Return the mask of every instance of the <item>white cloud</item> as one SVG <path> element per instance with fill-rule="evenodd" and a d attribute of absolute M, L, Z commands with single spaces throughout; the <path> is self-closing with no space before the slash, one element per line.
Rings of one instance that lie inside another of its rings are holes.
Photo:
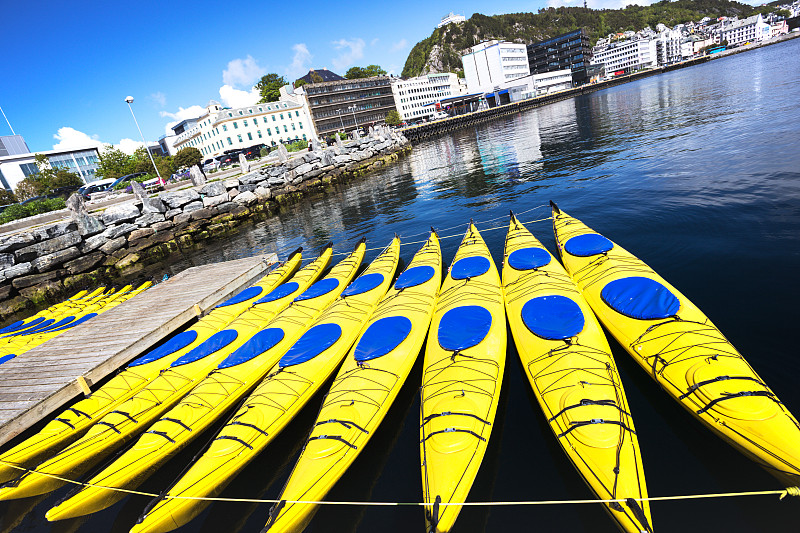
<path fill-rule="evenodd" d="M 335 69 L 342 70 L 352 65 L 357 61 L 363 58 L 365 43 L 363 39 L 357 38 L 352 40 L 341 39 L 332 43 L 337 50 L 343 50 L 337 58 L 332 59 L 332 63 Z"/>
<path fill-rule="evenodd" d="M 294 53 L 292 62 L 286 70 L 286 74 L 290 81 L 305 74 L 310 66 L 313 57 L 309 51 L 305 43 L 299 43 L 292 46 Z"/>
<path fill-rule="evenodd" d="M 370 46 L 374 47 L 379 42 L 379 38 L 375 38 L 370 41 Z"/>
<path fill-rule="evenodd" d="M 152 99 L 162 107 L 166 106 L 166 95 L 163 93 L 159 91 L 160 92 L 152 93 L 150 96 L 151 100 Z"/>
<path fill-rule="evenodd" d="M 245 59 L 235 59 L 229 62 L 227 68 L 223 72 L 223 84 L 231 86 L 251 86 L 266 73 L 266 70 L 259 66 L 257 62 L 252 56 L 248 55 Z"/>
<path fill-rule="evenodd" d="M 205 108 L 198 105 L 194 105 L 187 108 L 179 107 L 177 111 L 173 113 L 165 111 L 160 111 L 159 113 L 161 117 L 173 119 L 169 122 L 165 125 L 165 135 L 173 135 L 174 133 L 171 128 L 180 122 L 187 119 L 197 118 L 205 113 Z"/>
<path fill-rule="evenodd" d="M 397 52 L 403 50 L 407 47 L 408 43 L 406 39 L 401 39 L 401 40 L 397 42 L 392 44 L 391 48 L 391 52 Z"/>
<path fill-rule="evenodd" d="M 256 104 L 260 98 L 259 90 L 254 87 L 249 91 L 240 90 L 226 84 L 222 86 L 219 90 L 220 97 L 223 104 L 233 108 L 250 106 Z"/>
<path fill-rule="evenodd" d="M 66 150 L 93 147 L 102 148 L 105 143 L 101 142 L 97 135 L 90 136 L 71 127 L 61 127 L 53 137 L 59 142 L 53 145 L 53 150 Z"/>
<path fill-rule="evenodd" d="M 102 151 L 107 146 L 112 143 L 101 142 L 97 135 L 90 135 L 70 127 L 61 127 L 53 137 L 59 142 L 53 145 L 53 150 L 66 150 L 96 147 Z M 144 145 L 141 141 L 137 141 L 127 138 L 120 140 L 114 147 L 128 154 L 132 154 L 135 149 Z"/>

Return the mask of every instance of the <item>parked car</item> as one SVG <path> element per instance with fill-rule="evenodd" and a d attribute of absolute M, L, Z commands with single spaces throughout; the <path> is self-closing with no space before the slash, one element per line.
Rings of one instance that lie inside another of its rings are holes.
<path fill-rule="evenodd" d="M 219 162 L 217 158 L 210 158 L 203 161 L 202 166 L 202 170 L 205 172 L 216 170 L 219 166 Z"/>
<path fill-rule="evenodd" d="M 91 195 L 95 193 L 104 191 L 109 189 L 116 180 L 112 179 L 105 179 L 92 182 L 85 187 L 81 193 L 85 201 L 89 201 L 91 199 Z"/>
<path fill-rule="evenodd" d="M 239 151 L 234 151 L 236 152 L 220 155 L 222 156 L 217 156 L 219 163 L 219 168 L 223 168 L 232 164 L 238 162 L 238 157 Z"/>
<path fill-rule="evenodd" d="M 123 183 L 127 183 L 138 177 L 147 174 L 144 172 L 138 172 L 140 173 L 135 173 L 123 176 L 114 180 L 109 189 L 114 189 L 119 185 Z"/>
<path fill-rule="evenodd" d="M 260 150 L 266 147 L 266 145 L 262 143 L 250 147 L 245 149 L 241 151 L 245 156 L 248 160 L 260 157 Z"/>

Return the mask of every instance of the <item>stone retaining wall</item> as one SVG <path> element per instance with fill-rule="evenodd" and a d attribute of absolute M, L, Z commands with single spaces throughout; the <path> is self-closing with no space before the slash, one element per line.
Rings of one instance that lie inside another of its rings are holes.
<path fill-rule="evenodd" d="M 0 237 L 0 322 L 23 310 L 38 307 L 96 284 L 102 279 L 131 277 L 146 264 L 168 258 L 171 254 L 211 237 L 224 234 L 244 221 L 260 214 L 268 214 L 282 204 L 298 201 L 305 193 L 334 182 L 357 176 L 397 159 L 399 153 L 411 149 L 404 135 L 381 131 L 364 138 L 346 142 L 325 150 L 309 151 L 234 178 L 226 179 L 110 207 L 96 216 L 76 216 L 75 220 L 63 221 L 34 229 Z"/>

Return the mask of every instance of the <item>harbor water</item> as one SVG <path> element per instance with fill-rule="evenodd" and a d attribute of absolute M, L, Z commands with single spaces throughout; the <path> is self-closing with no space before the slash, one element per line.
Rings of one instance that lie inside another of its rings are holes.
<path fill-rule="evenodd" d="M 797 339 L 800 249 L 800 38 L 795 40 L 622 85 L 489 122 L 416 144 L 398 163 L 287 208 L 269 220 L 245 226 L 224 242 L 212 244 L 170 266 L 172 272 L 190 265 L 276 251 L 281 257 L 300 245 L 308 259 L 329 240 L 344 255 L 362 235 L 368 238 L 370 261 L 396 232 L 403 238 L 402 258 L 407 262 L 426 238 L 430 226 L 437 228 L 448 265 L 470 218 L 474 219 L 500 268 L 509 209 L 554 253 L 548 200 L 641 258 L 698 305 L 727 336 L 791 411 L 800 416 L 800 352 Z M 660 496 L 781 489 L 781 484 L 702 426 L 671 399 L 610 339 L 635 420 L 650 496 Z M 489 448 L 469 497 L 470 501 L 577 500 L 593 497 L 559 447 L 534 398 L 511 341 L 502 394 Z M 328 500 L 414 502 L 422 499 L 418 436 L 421 356 L 398 400 L 353 467 L 328 496 Z M 800 500 L 759 497 L 653 502 L 652 517 L 655 531 L 796 532 Z M 464 507 L 456 523 L 455 532 L 559 531 L 603 533 L 617 530 L 600 505 Z M 128 532 L 150 499 L 134 495 L 106 510 L 84 518 L 49 524 L 43 514 L 71 489 L 64 488 L 43 498 L 0 503 L 0 531 L 37 532 Z M 277 440 L 222 493 L 223 497 L 276 499 L 299 453 L 322 399 L 319 394 Z M 323 507 L 307 532 L 395 532 L 424 531 L 423 511 L 418 507 Z M 180 532 L 259 532 L 266 521 L 271 504 L 215 503 Z M 218 426 L 149 479 L 139 490 L 156 493 L 166 489 Z"/>

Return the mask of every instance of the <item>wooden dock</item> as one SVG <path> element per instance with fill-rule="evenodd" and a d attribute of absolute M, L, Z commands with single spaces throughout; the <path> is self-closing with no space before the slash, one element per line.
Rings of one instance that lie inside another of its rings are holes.
<path fill-rule="evenodd" d="M 56 411 L 83 392 L 80 377 L 91 387 L 183 326 L 198 315 L 204 313 L 261 277 L 271 264 L 277 263 L 277 255 L 271 254 L 190 268 L 119 305 L 1 365 L 0 370 L 0 446 Z"/>

